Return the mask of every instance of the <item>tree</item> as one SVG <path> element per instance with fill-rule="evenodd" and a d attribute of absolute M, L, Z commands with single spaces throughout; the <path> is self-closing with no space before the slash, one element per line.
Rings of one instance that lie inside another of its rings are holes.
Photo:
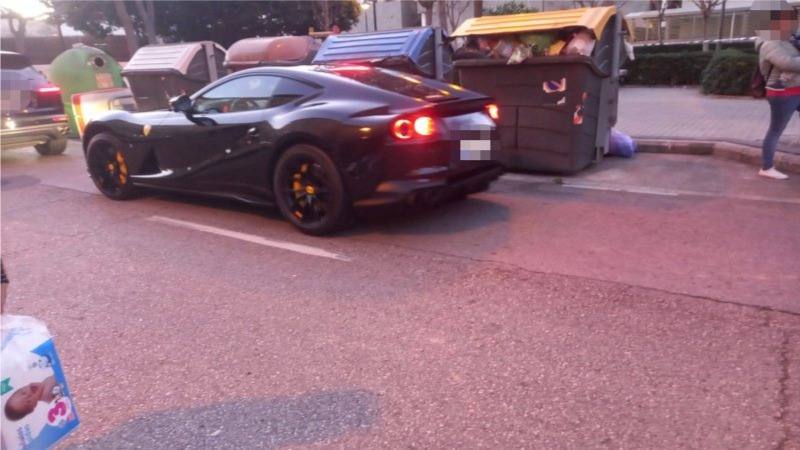
<path fill-rule="evenodd" d="M 330 29 L 334 24 L 342 30 L 349 30 L 358 18 L 359 8 L 356 0 L 314 1 L 167 1 L 133 0 L 95 1 L 71 0 L 52 0 L 63 5 L 66 23 L 76 29 L 99 38 L 104 38 L 116 28 L 125 28 L 130 47 L 142 43 L 156 43 L 159 37 L 168 42 L 213 40 L 227 47 L 234 42 L 247 37 L 285 35 L 306 35 L 310 27 L 318 29 Z"/>
<path fill-rule="evenodd" d="M 328 1 L 323 0 L 312 2 L 312 7 L 315 23 L 315 29 L 322 30 L 329 30 L 335 25 L 342 29 L 344 25 L 347 29 L 351 28 L 353 23 L 360 13 L 361 9 L 356 1 Z"/>
<path fill-rule="evenodd" d="M 306 35 L 310 27 L 317 29 L 330 29 L 334 25 L 345 31 L 350 29 L 357 20 L 360 10 L 356 1 L 352 0 L 327 1 L 328 6 L 318 5 L 324 2 L 292 1 L 155 1 L 156 9 L 156 32 L 169 42 L 212 40 L 226 47 L 239 40 L 247 37 L 289 35 Z"/>
<path fill-rule="evenodd" d="M 664 43 L 664 23 L 667 9 L 680 8 L 682 3 L 682 0 L 650 0 L 649 9 L 658 11 L 658 36 L 659 42 L 662 46 Z"/>
<path fill-rule="evenodd" d="M 0 17 L 7 19 L 8 26 L 14 37 L 17 52 L 21 53 L 25 53 L 26 49 L 26 44 L 25 40 L 27 23 L 29 19 L 10 9 L 4 7 L 0 9 Z"/>
<path fill-rule="evenodd" d="M 124 0 L 114 0 L 114 5 L 117 16 L 117 18 L 122 25 L 124 30 L 128 48 L 130 54 L 133 55 L 138 48 L 137 36 L 133 25 L 133 21 L 127 10 Z"/>
<path fill-rule="evenodd" d="M 695 5 L 700 9 L 703 22 L 703 44 L 702 48 L 703 52 L 709 52 L 708 33 L 708 25 L 713 9 L 721 3 L 721 0 L 692 0 Z"/>
<path fill-rule="evenodd" d="M 538 12 L 537 8 L 532 8 L 528 7 L 525 3 L 512 0 L 497 6 L 495 8 L 487 10 L 483 10 L 485 15 L 507 15 L 525 13 L 531 13 Z"/>
<path fill-rule="evenodd" d="M 425 22 L 425 26 L 431 26 L 433 18 L 433 6 L 435 2 L 434 0 L 418 0 L 418 3 L 424 8 Z"/>
<path fill-rule="evenodd" d="M 148 43 L 150 44 L 154 44 L 158 42 L 155 28 L 155 11 L 154 2 L 151 0 L 137 0 L 133 3 L 135 4 L 137 13 L 143 24 Z"/>
<path fill-rule="evenodd" d="M 473 17 L 481 17 L 483 14 L 483 0 L 473 0 Z"/>
<path fill-rule="evenodd" d="M 470 5 L 470 1 L 454 0 L 439 0 L 439 4 L 443 6 L 444 15 L 446 20 L 442 21 L 441 18 L 442 26 L 445 30 L 452 31 L 460 24 L 461 18 Z M 440 15 L 442 11 L 440 8 Z"/>
<path fill-rule="evenodd" d="M 129 53 L 133 54 L 141 43 L 148 42 L 143 18 L 133 0 L 94 1 L 72 0 L 52 0 L 53 12 L 50 20 L 58 20 L 57 15 L 67 24 L 75 29 L 97 38 L 105 38 L 118 28 L 123 28 Z"/>
<path fill-rule="evenodd" d="M 67 49 L 61 26 L 66 20 L 64 15 L 63 8 L 61 3 L 57 3 L 53 0 L 40 0 L 41 3 L 51 11 L 46 17 L 46 21 L 56 27 L 62 51 Z"/>

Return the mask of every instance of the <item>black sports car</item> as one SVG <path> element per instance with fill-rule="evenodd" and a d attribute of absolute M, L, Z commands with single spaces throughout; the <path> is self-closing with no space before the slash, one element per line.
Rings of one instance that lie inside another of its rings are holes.
<path fill-rule="evenodd" d="M 324 234 L 348 223 L 354 205 L 400 201 L 435 204 L 450 198 L 485 190 L 503 170 L 488 158 L 497 141 L 495 126 L 499 111 L 489 98 L 454 85 L 399 72 L 361 65 L 264 67 L 237 72 L 217 81 L 188 97 L 183 95 L 172 100 L 172 110 L 141 113 L 114 111 L 90 122 L 84 131 L 83 144 L 89 172 L 100 192 L 113 199 L 130 199 L 141 186 L 233 198 L 252 203 L 273 204 L 299 229 L 310 234 Z"/>

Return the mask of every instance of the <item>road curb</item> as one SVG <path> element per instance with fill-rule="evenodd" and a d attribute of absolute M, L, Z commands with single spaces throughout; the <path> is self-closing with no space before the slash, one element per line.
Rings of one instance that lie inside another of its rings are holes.
<path fill-rule="evenodd" d="M 741 162 L 758 167 L 761 163 L 761 148 L 721 141 L 716 142 L 696 140 L 640 139 L 636 139 L 638 152 L 647 153 L 681 154 L 696 155 L 708 155 Z M 777 151 L 775 157 L 775 167 L 782 171 L 800 174 L 800 155 Z"/>

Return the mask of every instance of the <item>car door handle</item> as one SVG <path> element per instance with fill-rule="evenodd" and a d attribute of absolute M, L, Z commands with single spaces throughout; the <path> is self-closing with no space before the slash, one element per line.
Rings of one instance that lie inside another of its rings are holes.
<path fill-rule="evenodd" d="M 256 127 L 252 127 L 247 130 L 247 135 L 251 137 L 258 137 L 259 135 L 259 131 Z"/>

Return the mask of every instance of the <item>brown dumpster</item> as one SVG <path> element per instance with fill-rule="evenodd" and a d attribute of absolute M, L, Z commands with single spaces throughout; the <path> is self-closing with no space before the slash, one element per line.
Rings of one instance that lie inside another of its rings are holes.
<path fill-rule="evenodd" d="M 246 38 L 235 42 L 228 50 L 224 66 L 231 72 L 237 71 L 253 67 L 268 65 L 300 65 L 310 63 L 319 47 L 318 41 L 309 36 L 281 36 L 275 37 Z"/>

